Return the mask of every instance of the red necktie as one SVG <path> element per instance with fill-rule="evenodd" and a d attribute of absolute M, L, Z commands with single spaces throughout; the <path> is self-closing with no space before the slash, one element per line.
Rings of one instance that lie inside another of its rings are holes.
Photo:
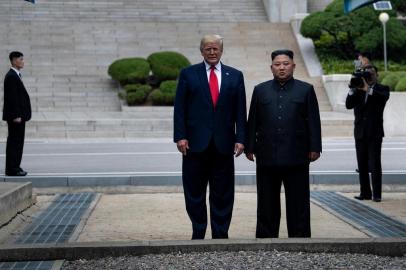
<path fill-rule="evenodd" d="M 215 67 L 216 66 L 211 66 L 210 76 L 209 79 L 209 83 L 211 95 L 213 103 L 213 106 L 216 107 L 219 95 L 219 91 L 218 80 L 216 75 L 214 71 Z"/>

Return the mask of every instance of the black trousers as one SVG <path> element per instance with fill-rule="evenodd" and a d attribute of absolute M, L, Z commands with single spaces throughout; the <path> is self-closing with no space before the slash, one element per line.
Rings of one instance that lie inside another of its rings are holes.
<path fill-rule="evenodd" d="M 197 153 L 188 152 L 186 156 L 183 156 L 182 176 L 186 208 L 187 212 L 192 223 L 193 232 L 192 239 L 204 239 L 207 226 L 207 216 L 206 197 L 207 185 L 209 184 L 210 220 L 211 222 L 212 238 L 228 238 L 228 232 L 231 220 L 234 200 L 234 158 L 232 154 L 228 155 L 224 155 L 218 152 L 213 142 L 209 146 L 205 151 Z"/>
<path fill-rule="evenodd" d="M 381 154 L 382 138 L 369 138 L 367 139 L 359 139 L 355 140 L 357 160 L 358 164 L 359 175 L 360 189 L 360 194 L 362 197 L 369 198 L 373 197 L 381 200 L 382 194 L 382 175 Z M 371 183 L 369 175 L 371 171 L 372 188 L 371 192 Z"/>
<path fill-rule="evenodd" d="M 6 166 L 5 170 L 6 174 L 13 174 L 19 171 L 22 158 L 24 144 L 25 132 L 25 122 L 23 121 L 20 123 L 16 123 L 12 121 L 7 121 L 8 127 L 8 133 L 6 149 Z"/>
<path fill-rule="evenodd" d="M 286 205 L 287 227 L 289 237 L 311 237 L 310 216 L 310 201 L 309 178 L 309 164 L 294 166 L 263 166 L 257 164 L 257 217 L 256 238 L 277 238 L 279 234 L 281 211 L 280 198 L 281 186 L 283 182 L 285 191 Z"/>

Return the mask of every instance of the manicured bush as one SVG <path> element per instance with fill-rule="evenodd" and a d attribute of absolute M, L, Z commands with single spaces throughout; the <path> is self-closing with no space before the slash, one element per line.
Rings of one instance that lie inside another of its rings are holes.
<path fill-rule="evenodd" d="M 171 81 L 165 81 L 161 83 L 160 88 L 151 93 L 151 99 L 154 105 L 173 105 L 174 103 L 175 97 L 176 95 L 177 81 L 169 80 Z"/>
<path fill-rule="evenodd" d="M 130 83 L 145 82 L 149 75 L 150 71 L 150 67 L 148 61 L 143 58 L 125 58 L 114 61 L 108 68 L 108 73 L 113 79 L 117 81 L 122 85 Z"/>
<path fill-rule="evenodd" d="M 174 94 L 176 93 L 177 83 L 177 81 L 173 80 L 168 80 L 170 81 L 165 81 L 161 83 L 159 88 L 163 93 Z"/>
<path fill-rule="evenodd" d="M 388 75 L 382 80 L 381 84 L 386 85 L 391 89 L 389 90 L 394 91 L 397 84 L 399 80 L 400 79 L 398 74 L 397 73 L 393 73 Z"/>
<path fill-rule="evenodd" d="M 404 78 L 401 78 L 398 82 L 395 87 L 395 91 L 404 92 L 406 91 L 406 77 L 402 77 Z"/>
<path fill-rule="evenodd" d="M 189 60 L 183 55 L 179 53 L 175 52 L 167 51 L 159 52 L 151 54 L 147 59 L 151 67 L 152 72 L 155 77 L 159 82 L 167 80 L 175 80 L 179 75 L 181 69 L 186 67 L 190 65 Z"/>
<path fill-rule="evenodd" d="M 152 87 L 150 85 L 142 84 L 128 84 L 124 86 L 124 88 L 127 93 L 132 92 L 143 91 L 148 94 L 152 91 Z"/>
<path fill-rule="evenodd" d="M 139 105 L 144 103 L 147 97 L 147 93 L 144 92 L 146 91 L 139 90 L 135 92 L 130 92 L 126 94 L 127 104 L 130 105 Z"/>
<path fill-rule="evenodd" d="M 354 59 L 356 51 L 366 52 L 370 53 L 373 59 L 382 58 L 383 50 L 383 41 L 382 26 L 378 18 L 379 12 L 374 10 L 371 5 L 361 8 L 346 15 L 343 11 L 343 0 L 334 0 L 331 4 L 326 7 L 325 11 L 313 13 L 304 19 L 301 26 L 301 31 L 302 35 L 312 39 L 316 47 L 316 51 L 320 58 L 329 57 L 333 56 L 337 58 L 346 59 Z M 400 21 L 396 19 L 396 11 L 387 11 L 391 18 L 387 23 L 387 39 L 388 57 L 397 61 L 406 55 L 406 50 L 404 50 L 406 43 L 406 28 Z"/>

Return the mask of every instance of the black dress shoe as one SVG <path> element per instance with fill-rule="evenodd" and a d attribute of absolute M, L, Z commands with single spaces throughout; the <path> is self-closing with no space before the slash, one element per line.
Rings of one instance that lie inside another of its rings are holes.
<path fill-rule="evenodd" d="M 375 202 L 381 202 L 381 198 L 373 198 L 372 200 Z"/>
<path fill-rule="evenodd" d="M 26 173 L 26 174 L 28 173 L 21 168 L 19 168 L 19 172 Z"/>
<path fill-rule="evenodd" d="M 358 196 L 354 196 L 355 199 L 360 200 L 371 200 L 371 197 L 365 197 L 360 195 Z"/>
<path fill-rule="evenodd" d="M 20 177 L 28 175 L 27 174 L 27 172 L 23 171 L 17 171 L 19 172 L 11 173 L 6 173 L 6 176 L 16 176 Z"/>

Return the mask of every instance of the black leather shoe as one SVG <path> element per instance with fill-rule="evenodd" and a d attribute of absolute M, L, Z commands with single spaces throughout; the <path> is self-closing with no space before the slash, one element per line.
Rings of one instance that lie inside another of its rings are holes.
<path fill-rule="evenodd" d="M 373 198 L 372 200 L 375 202 L 381 202 L 381 198 Z"/>
<path fill-rule="evenodd" d="M 28 173 L 21 168 L 19 168 L 19 172 L 26 173 L 26 174 Z"/>
<path fill-rule="evenodd" d="M 354 196 L 355 199 L 360 200 L 371 200 L 371 197 L 365 197 L 360 195 L 358 196 Z"/>
<path fill-rule="evenodd" d="M 6 176 L 15 176 L 19 177 L 26 176 L 27 174 L 27 172 L 23 171 L 17 171 L 19 172 L 11 173 L 6 173 Z"/>

